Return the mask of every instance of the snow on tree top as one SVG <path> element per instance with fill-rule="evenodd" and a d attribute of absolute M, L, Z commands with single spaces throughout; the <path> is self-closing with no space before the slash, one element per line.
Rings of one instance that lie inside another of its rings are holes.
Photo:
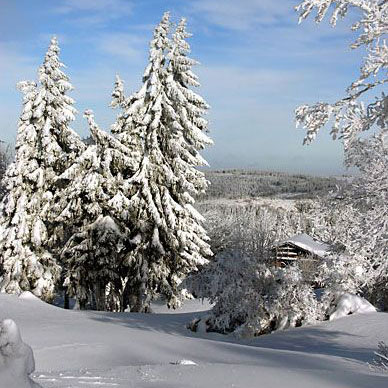
<path fill-rule="evenodd" d="M 296 246 L 302 249 L 312 253 L 320 257 L 326 256 L 331 250 L 331 246 L 325 243 L 315 240 L 310 236 L 304 233 L 294 236 L 284 241 L 280 242 L 277 246 L 280 246 L 288 243 Z"/>

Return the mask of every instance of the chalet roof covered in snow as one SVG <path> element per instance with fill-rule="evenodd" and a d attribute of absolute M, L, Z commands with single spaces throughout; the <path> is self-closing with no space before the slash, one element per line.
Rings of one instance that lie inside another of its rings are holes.
<path fill-rule="evenodd" d="M 310 236 L 304 233 L 294 236 L 278 244 L 277 243 L 277 247 L 287 244 L 291 244 L 304 250 L 312 253 L 320 257 L 324 257 L 331 249 L 330 245 L 321 242 L 314 239 Z"/>

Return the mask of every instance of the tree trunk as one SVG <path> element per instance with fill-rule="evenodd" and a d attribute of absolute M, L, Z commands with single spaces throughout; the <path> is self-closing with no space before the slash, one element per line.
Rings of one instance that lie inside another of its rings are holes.
<path fill-rule="evenodd" d="M 70 307 L 70 303 L 69 296 L 66 290 L 64 292 L 64 309 L 69 309 Z"/>

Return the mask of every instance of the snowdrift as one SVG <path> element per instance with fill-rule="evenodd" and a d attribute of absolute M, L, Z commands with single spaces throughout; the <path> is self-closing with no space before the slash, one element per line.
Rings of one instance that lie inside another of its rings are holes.
<path fill-rule="evenodd" d="M 214 333 L 193 333 L 186 329 L 186 324 L 195 317 L 207 314 L 200 302 L 193 301 L 186 304 L 184 312 L 170 311 L 167 315 L 161 307 L 156 314 L 114 313 L 67 311 L 47 304 L 33 298 L 20 298 L 10 295 L 0 294 L 0 320 L 8 317 L 14 320 L 20 328 L 24 341 L 30 345 L 34 352 L 37 370 L 31 377 L 44 388 L 100 386 L 123 387 L 153 387 L 157 388 L 176 387 L 194 388 L 203 387 L 221 388 L 233 386 L 239 388 L 275 387 L 300 388 L 344 388 L 387 387 L 388 376 L 371 370 L 366 362 L 372 361 L 379 340 L 388 342 L 388 314 L 375 312 L 359 315 L 353 315 L 315 326 L 288 330 L 248 340 L 242 340 Z"/>
<path fill-rule="evenodd" d="M 330 315 L 330 320 L 338 319 L 339 318 L 344 317 L 350 314 L 362 314 L 367 313 L 376 312 L 376 308 L 370 303 L 365 299 L 359 296 L 351 294 L 346 293 L 341 295 L 336 302 L 336 305 L 333 312 Z"/>
<path fill-rule="evenodd" d="M 22 341 L 19 329 L 16 324 L 12 319 L 5 319 L 0 322 L 0 387 L 5 388 L 38 388 L 40 386 L 32 381 L 29 376 L 35 370 L 35 363 L 33 353 L 31 347 L 26 344 Z"/>

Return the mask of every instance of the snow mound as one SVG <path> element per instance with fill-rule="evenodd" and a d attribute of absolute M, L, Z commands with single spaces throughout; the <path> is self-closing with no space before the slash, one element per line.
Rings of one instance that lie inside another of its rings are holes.
<path fill-rule="evenodd" d="M 176 365 L 197 365 L 194 361 L 186 359 L 181 359 L 183 360 L 179 360 L 171 363 L 171 364 Z"/>
<path fill-rule="evenodd" d="M 376 312 L 376 308 L 373 305 L 363 298 L 359 296 L 345 293 L 338 299 L 334 312 L 331 313 L 329 319 L 332 320 L 340 318 L 346 316 L 350 314 L 356 314 Z"/>
<path fill-rule="evenodd" d="M 35 363 L 32 349 L 22 341 L 19 329 L 16 324 L 12 319 L 6 319 L 0 322 L 0 388 L 37 388 L 41 386 L 32 381 L 29 376 L 35 370 Z"/>
<path fill-rule="evenodd" d="M 41 299 L 40 299 L 32 293 L 29 291 L 23 291 L 19 296 L 20 299 L 27 300 L 37 301 L 41 302 Z"/>

